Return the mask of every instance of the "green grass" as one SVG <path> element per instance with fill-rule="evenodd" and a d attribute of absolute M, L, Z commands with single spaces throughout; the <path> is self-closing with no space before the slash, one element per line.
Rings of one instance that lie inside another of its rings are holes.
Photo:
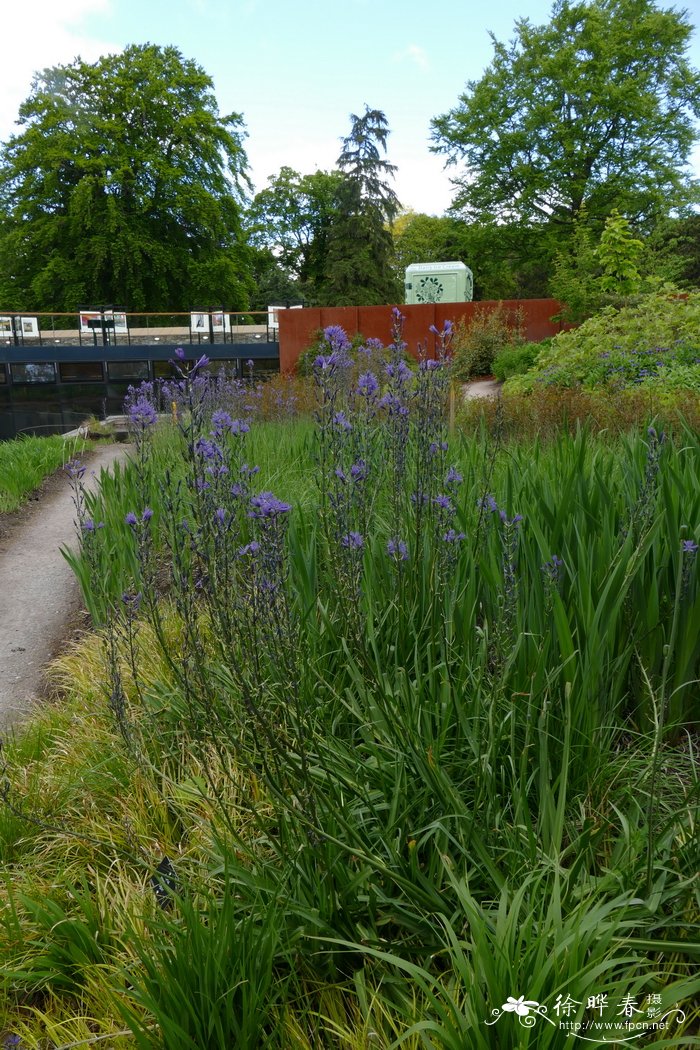
<path fill-rule="evenodd" d="M 46 478 L 61 468 L 85 447 L 84 442 L 68 441 L 58 435 L 49 437 L 23 437 L 10 441 L 0 442 L 0 512 L 6 512 L 18 509 Z"/>

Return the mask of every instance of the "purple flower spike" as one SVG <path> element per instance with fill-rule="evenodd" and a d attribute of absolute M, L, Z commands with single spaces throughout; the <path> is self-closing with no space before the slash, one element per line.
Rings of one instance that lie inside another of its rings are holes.
<path fill-rule="evenodd" d="M 152 404 L 146 398 L 140 397 L 128 410 L 129 421 L 143 430 L 156 424 L 158 419 L 157 414 Z"/>
<path fill-rule="evenodd" d="M 341 540 L 342 546 L 347 549 L 356 551 L 361 550 L 364 546 L 364 539 L 360 533 L 356 531 L 351 531 L 343 536 Z"/>
<path fill-rule="evenodd" d="M 142 513 L 142 522 L 145 523 L 149 522 L 153 516 L 153 510 L 147 506 Z"/>
<path fill-rule="evenodd" d="M 450 529 L 442 536 L 444 543 L 458 543 L 462 541 L 466 538 L 466 534 L 463 532 L 458 532 L 454 529 Z"/>
<path fill-rule="evenodd" d="M 682 543 L 682 551 L 684 554 L 688 554 L 692 555 L 696 554 L 699 548 L 699 544 L 692 540 L 684 540 Z"/>
<path fill-rule="evenodd" d="M 250 518 L 261 519 L 271 518 L 291 511 L 291 505 L 280 500 L 270 492 L 262 492 L 256 496 L 252 497 L 250 501 L 252 510 L 248 513 Z"/>
<path fill-rule="evenodd" d="M 406 561 L 408 558 L 408 550 L 407 545 L 401 538 L 391 538 L 387 544 L 387 554 L 398 561 Z"/>
<path fill-rule="evenodd" d="M 125 516 L 125 523 L 131 526 L 135 526 L 137 524 L 138 520 L 136 515 L 133 511 L 129 511 Z"/>
<path fill-rule="evenodd" d="M 379 383 L 374 373 L 368 372 L 360 375 L 358 381 L 358 392 L 364 396 L 369 397 L 374 395 L 379 390 Z"/>
<path fill-rule="evenodd" d="M 185 361 L 185 350 L 181 347 L 175 348 L 175 357 L 178 361 L 183 362 Z"/>

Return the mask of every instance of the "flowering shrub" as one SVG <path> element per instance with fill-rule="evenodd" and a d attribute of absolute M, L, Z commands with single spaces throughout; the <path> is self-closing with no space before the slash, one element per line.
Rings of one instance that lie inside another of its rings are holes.
<path fill-rule="evenodd" d="M 689 383 L 696 389 L 700 372 L 700 291 L 682 296 L 656 294 L 643 297 L 637 304 L 617 310 L 610 307 L 585 321 L 579 328 L 558 334 L 538 357 L 535 366 L 525 375 L 512 379 L 507 386 L 510 391 L 523 393 L 548 385 L 564 387 L 582 386 L 586 388 L 605 386 L 618 390 L 631 386 L 664 383 L 679 388 Z"/>

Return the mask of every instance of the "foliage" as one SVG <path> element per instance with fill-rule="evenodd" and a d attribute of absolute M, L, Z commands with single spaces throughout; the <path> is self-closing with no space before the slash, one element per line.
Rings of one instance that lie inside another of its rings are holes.
<path fill-rule="evenodd" d="M 513 346 L 506 346 L 495 353 L 492 364 L 492 371 L 497 380 L 504 381 L 512 376 L 526 373 L 534 364 L 540 352 L 552 341 L 548 339 L 539 343 L 531 342 Z"/>
<path fill-rule="evenodd" d="M 509 381 L 503 389 L 501 398 L 466 400 L 457 411 L 456 424 L 468 433 L 485 425 L 489 433 L 500 433 L 510 440 L 536 439 L 545 442 L 557 442 L 563 434 L 575 435 L 581 428 L 595 433 L 601 441 L 615 442 L 623 435 L 632 431 L 642 431 L 652 419 L 658 428 L 675 435 L 681 440 L 686 428 L 695 433 L 700 432 L 700 399 L 686 383 L 680 388 L 669 387 L 666 383 L 646 383 L 619 390 L 608 387 L 583 388 L 540 385 L 531 391 L 519 393 L 517 381 Z"/>
<path fill-rule="evenodd" d="M 460 260 L 472 269 L 474 277 L 474 298 L 478 300 L 495 300 L 513 298 L 536 298 L 548 296 L 547 249 L 540 232 L 537 236 L 520 226 L 503 224 L 469 223 L 454 215 L 432 216 L 408 212 L 399 216 L 392 227 L 395 245 L 398 277 L 403 281 L 406 267 L 415 262 Z"/>
<path fill-rule="evenodd" d="M 457 379 L 465 381 L 474 377 L 492 374 L 495 356 L 504 350 L 515 348 L 522 340 L 522 319 L 517 311 L 509 311 L 500 303 L 495 310 L 478 308 L 469 319 L 459 319 L 455 326 L 452 341 L 452 370 Z"/>
<path fill-rule="evenodd" d="M 641 279 L 638 263 L 644 248 L 643 242 L 633 236 L 626 218 L 614 209 L 606 219 L 596 254 L 601 267 L 600 287 L 603 292 L 622 298 L 636 294 L 640 291 Z"/>
<path fill-rule="evenodd" d="M 313 305 L 320 302 L 326 271 L 329 236 L 340 207 L 339 196 L 345 177 L 338 171 L 327 172 L 321 171 L 302 176 L 291 168 L 283 167 L 277 176 L 271 176 L 266 187 L 255 196 L 247 216 L 247 223 L 252 244 L 273 251 L 281 269 L 296 285 L 297 293 Z"/>
<path fill-rule="evenodd" d="M 595 244 L 592 226 L 588 221 L 584 210 L 576 220 L 570 243 L 556 254 L 550 288 L 554 296 L 564 304 L 560 318 L 576 325 L 606 305 L 622 306 L 635 294 L 656 290 L 663 281 L 657 271 L 664 271 L 664 266 L 644 242 L 633 236 L 628 220 L 615 209 L 606 219 L 597 245 Z M 646 264 L 642 274 L 641 267 L 642 261 Z"/>
<path fill-rule="evenodd" d="M 399 202 L 387 179 L 393 178 L 395 167 L 381 157 L 386 151 L 389 131 L 385 115 L 366 106 L 364 115 L 351 114 L 351 129 L 336 163 L 344 178 L 338 192 L 336 217 L 329 232 L 321 304 L 346 305 L 376 305 L 395 302 L 402 298 L 394 269 L 393 241 L 389 226 L 398 213 Z"/>
<path fill-rule="evenodd" d="M 177 48 L 131 44 L 121 54 L 105 56 L 92 65 L 81 61 L 48 69 L 36 76 L 31 94 L 19 109 L 21 130 L 4 145 L 0 166 L 0 298 L 13 309 L 75 310 L 77 304 L 115 302 L 129 309 L 166 310 L 197 302 L 225 302 L 229 308 L 242 309 L 248 305 L 249 265 L 240 225 L 247 180 L 241 115 L 219 116 L 211 80 L 195 62 L 183 58 Z"/>
<path fill-rule="evenodd" d="M 599 278 L 600 268 L 594 233 L 590 224 L 587 220 L 584 212 L 574 220 L 572 234 L 567 244 L 558 249 L 554 257 L 552 273 L 549 285 L 551 294 L 563 304 L 559 319 L 574 324 L 579 324 L 603 306 Z"/>
<path fill-rule="evenodd" d="M 586 427 L 546 442 L 503 430 L 510 399 L 494 403 L 494 434 L 483 424 L 449 434 L 448 330 L 441 332 L 437 358 L 407 369 L 398 311 L 391 346 L 359 376 L 348 366 L 339 329 L 329 330 L 315 369 L 316 421 L 248 426 L 235 391 L 206 376 L 204 361 L 186 367 L 169 391 L 178 405 L 178 423 L 155 416 L 153 388 L 134 390 L 129 405 L 136 447 L 131 467 L 107 483 L 89 511 L 105 528 L 83 533 L 85 573 L 106 626 L 61 660 L 61 680 L 75 693 L 5 751 L 0 839 L 12 881 L 0 890 L 0 1026 L 37 1048 L 50 1042 L 67 1016 L 77 1039 L 108 1034 L 118 1012 L 139 1045 L 261 1045 L 296 1050 L 405 1046 L 411 1050 L 517 1050 L 529 1030 L 502 1006 L 511 996 L 533 996 L 549 1010 L 528 1045 L 564 1050 L 572 1033 L 554 1023 L 557 994 L 575 999 L 572 1021 L 588 1020 L 587 996 L 604 993 L 613 1025 L 623 996 L 685 1010 L 663 1042 L 692 1047 L 697 1020 L 698 764 L 694 701 L 700 661 L 699 490 L 700 444 L 689 427 L 664 438 L 654 426 L 603 441 Z M 118 557 L 127 576 L 104 571 Z"/>
<path fill-rule="evenodd" d="M 44 479 L 65 465 L 74 456 L 84 450 L 85 442 L 81 439 L 70 441 L 58 436 L 41 438 L 25 436 L 11 441 L 0 442 L 0 512 L 15 510 L 24 503 L 29 495 L 38 488 Z"/>
<path fill-rule="evenodd" d="M 474 217 L 551 224 L 567 232 L 585 207 L 590 219 L 601 222 L 614 206 L 635 219 L 652 219 L 689 200 L 693 187 L 684 170 L 696 137 L 693 117 L 700 115 L 700 74 L 689 65 L 686 54 L 692 30 L 687 12 L 659 8 L 650 0 L 591 0 L 579 3 L 556 0 L 549 24 L 535 27 L 525 18 L 516 21 L 514 39 L 507 45 L 493 38 L 494 60 L 479 81 L 470 81 L 455 108 L 433 121 L 435 148 L 455 163 L 464 161 L 467 168 L 455 204 Z"/>
<path fill-rule="evenodd" d="M 671 383 L 676 368 L 691 369 L 692 373 L 682 372 L 686 377 L 696 372 L 700 363 L 700 292 L 682 296 L 671 293 L 654 293 L 641 298 L 634 304 L 617 309 L 608 307 L 582 324 L 579 328 L 557 335 L 529 373 L 512 382 L 511 389 L 523 392 L 541 384 L 594 387 L 603 384 L 620 389 L 632 384 L 644 385 L 658 379 Z M 674 384 L 682 385 L 677 378 Z"/>

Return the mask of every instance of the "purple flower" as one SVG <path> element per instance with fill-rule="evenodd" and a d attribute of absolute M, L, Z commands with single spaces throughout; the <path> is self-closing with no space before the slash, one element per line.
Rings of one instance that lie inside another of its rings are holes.
<path fill-rule="evenodd" d="M 689 539 L 682 541 L 682 553 L 687 554 L 693 555 L 697 553 L 699 546 L 695 541 Z"/>
<path fill-rule="evenodd" d="M 181 347 L 175 348 L 175 357 L 178 361 L 183 362 L 185 361 L 185 350 Z"/>
<path fill-rule="evenodd" d="M 241 557 L 256 554 L 260 549 L 260 543 L 256 541 L 253 541 L 248 544 L 238 549 L 237 554 Z"/>
<path fill-rule="evenodd" d="M 455 468 L 451 466 L 448 471 L 445 482 L 446 486 L 455 486 L 460 484 L 463 480 L 462 476 Z"/>
<path fill-rule="evenodd" d="M 487 494 L 476 502 L 479 509 L 486 510 L 492 513 L 498 512 L 499 510 L 496 500 L 492 494 Z"/>
<path fill-rule="evenodd" d="M 356 481 L 361 481 L 366 479 L 368 474 L 368 470 L 366 462 L 361 459 L 351 465 L 350 472 L 351 478 Z"/>
<path fill-rule="evenodd" d="M 408 551 L 407 544 L 401 539 L 397 537 L 389 540 L 387 544 L 387 554 L 398 561 L 404 561 L 408 559 Z"/>
<path fill-rule="evenodd" d="M 280 500 L 270 492 L 263 492 L 251 498 L 250 503 L 252 509 L 249 513 L 249 517 L 257 519 L 263 519 L 272 518 L 281 514 L 287 513 L 292 509 L 291 505 Z"/>
<path fill-rule="evenodd" d="M 243 420 L 233 419 L 228 412 L 222 411 L 218 411 L 212 414 L 212 419 L 215 429 L 212 433 L 212 436 L 218 437 L 227 431 L 235 436 L 239 436 L 250 431 L 250 427 L 248 423 Z"/>
<path fill-rule="evenodd" d="M 135 526 L 137 524 L 138 520 L 136 515 L 133 511 L 129 511 L 125 516 L 125 523 L 131 526 Z"/>
<path fill-rule="evenodd" d="M 209 365 L 210 359 L 206 355 L 202 355 L 195 363 L 192 370 L 194 372 Z"/>
<path fill-rule="evenodd" d="M 104 528 L 104 522 L 95 523 L 92 518 L 88 518 L 83 521 L 81 525 L 82 530 L 87 533 L 94 533 L 96 529 L 100 529 Z"/>
<path fill-rule="evenodd" d="M 66 466 L 66 471 L 71 479 L 82 479 L 86 471 L 86 467 L 78 460 L 74 460 L 69 462 Z"/>
<path fill-rule="evenodd" d="M 364 546 L 364 540 L 361 534 L 356 531 L 351 531 L 342 537 L 341 542 L 342 546 L 350 550 L 361 550 Z"/>
<path fill-rule="evenodd" d="M 428 372 L 437 370 L 441 368 L 442 364 L 440 361 L 432 359 L 423 359 L 419 365 L 419 370 L 423 372 Z"/>
<path fill-rule="evenodd" d="M 564 563 L 562 559 L 558 555 L 554 554 L 549 561 L 545 562 L 541 567 L 541 571 L 545 577 L 553 582 L 559 579 L 560 573 Z"/>
<path fill-rule="evenodd" d="M 206 461 L 222 460 L 223 454 L 221 449 L 216 443 L 205 438 L 198 438 L 194 445 L 194 450 L 196 454 L 200 456 Z"/>
<path fill-rule="evenodd" d="M 452 528 L 442 535 L 443 541 L 447 543 L 456 543 L 460 542 L 466 538 L 466 534 L 462 532 L 458 532 Z"/>
<path fill-rule="evenodd" d="M 340 429 L 346 432 L 352 431 L 352 426 L 346 416 L 345 412 L 339 411 L 333 416 L 333 423 Z"/>
<path fill-rule="evenodd" d="M 453 505 L 449 497 L 443 494 L 439 494 L 432 501 L 435 505 L 448 512 L 453 512 Z"/>
<path fill-rule="evenodd" d="M 150 508 L 146 506 L 142 514 L 142 522 L 146 523 L 152 519 L 154 511 Z"/>
<path fill-rule="evenodd" d="M 379 383 L 376 376 L 371 372 L 367 372 L 360 375 L 358 381 L 358 392 L 364 396 L 371 397 L 379 390 Z"/>
<path fill-rule="evenodd" d="M 157 414 L 152 404 L 146 398 L 141 397 L 129 407 L 128 411 L 129 421 L 134 425 L 144 429 L 157 424 Z"/>
<path fill-rule="evenodd" d="M 346 332 L 341 326 L 335 325 L 324 328 L 324 338 L 331 348 L 333 352 L 338 352 L 343 355 L 350 347 L 350 341 Z"/>
<path fill-rule="evenodd" d="M 217 523 L 222 525 L 225 523 L 227 514 L 225 508 L 220 507 L 215 510 L 214 515 L 215 519 Z"/>
<path fill-rule="evenodd" d="M 214 412 L 212 416 L 212 422 L 218 435 L 230 427 L 233 421 L 229 413 L 225 411 L 221 410 Z"/>

